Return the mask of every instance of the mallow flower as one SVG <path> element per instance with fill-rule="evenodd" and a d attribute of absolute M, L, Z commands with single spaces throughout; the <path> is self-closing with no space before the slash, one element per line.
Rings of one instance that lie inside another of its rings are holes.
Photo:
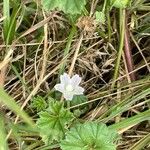
<path fill-rule="evenodd" d="M 70 76 L 66 73 L 64 73 L 64 74 L 60 76 L 60 84 L 56 84 L 54 88 L 56 89 L 54 90 L 60 91 L 63 95 L 66 100 L 72 100 L 74 95 L 82 95 L 84 91 L 84 89 L 80 86 L 79 85 L 81 81 L 81 77 L 78 76 L 80 75 L 75 74 L 77 75 L 72 76 L 72 78 L 70 78 Z"/>

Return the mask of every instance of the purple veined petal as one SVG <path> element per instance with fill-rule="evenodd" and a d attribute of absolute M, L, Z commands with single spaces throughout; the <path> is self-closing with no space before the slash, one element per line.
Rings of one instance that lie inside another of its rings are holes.
<path fill-rule="evenodd" d="M 73 98 L 73 94 L 72 93 L 68 93 L 64 92 L 63 95 L 66 100 L 72 100 Z"/>
<path fill-rule="evenodd" d="M 76 86 L 76 87 L 74 91 L 74 95 L 82 95 L 84 91 L 84 88 L 80 87 L 81 86 Z"/>
<path fill-rule="evenodd" d="M 76 86 L 79 85 L 81 81 L 81 77 L 78 76 L 80 75 L 75 74 L 77 75 L 74 75 L 71 79 L 71 83 L 74 85 L 72 86 Z"/>
<path fill-rule="evenodd" d="M 60 75 L 60 80 L 62 84 L 68 84 L 70 82 L 70 78 L 68 74 L 66 73 L 62 74 L 64 75 Z"/>
<path fill-rule="evenodd" d="M 62 84 L 57 84 L 54 86 L 55 90 L 59 91 L 63 93 L 65 90 L 64 85 Z"/>

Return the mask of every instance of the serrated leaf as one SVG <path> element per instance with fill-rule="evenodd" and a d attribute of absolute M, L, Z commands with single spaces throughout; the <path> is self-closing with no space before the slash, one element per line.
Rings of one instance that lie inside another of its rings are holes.
<path fill-rule="evenodd" d="M 117 8 L 126 8 L 129 2 L 129 0 L 112 0 L 113 6 Z"/>
<path fill-rule="evenodd" d="M 96 19 L 96 22 L 100 22 L 100 23 L 104 24 L 106 19 L 105 18 L 105 14 L 101 11 L 102 12 L 96 11 L 95 15 Z"/>
<path fill-rule="evenodd" d="M 108 129 L 108 128 L 105 124 L 94 122 L 86 122 L 88 123 L 80 124 L 79 124 L 71 129 L 71 130 L 66 133 L 66 137 L 63 141 L 62 139 L 60 146 L 61 145 L 62 150 L 90 150 L 88 149 L 95 150 L 115 150 L 116 148 L 115 142 L 118 136 L 116 132 L 113 130 Z"/>
<path fill-rule="evenodd" d="M 52 101 L 51 103 L 50 101 L 49 108 L 47 110 L 40 113 L 39 114 L 40 117 L 37 122 L 37 126 L 38 126 L 40 130 L 40 134 L 42 137 L 43 141 L 47 144 L 48 144 L 54 141 L 54 140 L 58 141 L 63 138 L 66 131 L 68 127 L 67 125 L 72 121 L 73 117 L 72 113 L 68 110 L 64 108 L 62 103 L 56 101 Z"/>
<path fill-rule="evenodd" d="M 35 97 L 32 99 L 31 106 L 34 110 L 35 108 L 37 112 L 39 112 L 45 109 L 46 109 L 47 105 L 47 104 L 44 98 L 40 96 L 36 96 L 38 97 Z"/>
<path fill-rule="evenodd" d="M 83 11 L 85 4 L 86 6 L 86 0 L 54 0 L 56 1 L 52 0 L 42 0 L 42 4 L 45 10 L 50 11 L 55 9 L 56 8 L 57 8 L 67 14 L 72 14 L 70 15 L 79 14 Z"/>

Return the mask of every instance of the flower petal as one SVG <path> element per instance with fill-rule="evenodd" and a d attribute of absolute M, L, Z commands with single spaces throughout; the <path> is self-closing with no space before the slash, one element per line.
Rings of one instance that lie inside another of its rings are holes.
<path fill-rule="evenodd" d="M 71 93 L 65 93 L 67 92 L 63 93 L 64 98 L 67 100 L 72 100 L 73 98 L 73 94 Z"/>
<path fill-rule="evenodd" d="M 76 86 L 79 85 L 81 81 L 81 77 L 78 76 L 80 75 L 75 74 L 77 75 L 74 75 L 71 79 L 71 83 L 74 85 L 72 86 Z"/>
<path fill-rule="evenodd" d="M 59 91 L 63 93 L 65 90 L 64 85 L 62 84 L 57 84 L 54 86 L 55 90 Z"/>
<path fill-rule="evenodd" d="M 60 75 L 60 80 L 62 84 L 68 84 L 70 82 L 70 78 L 68 74 L 66 73 L 62 74 L 64 75 Z"/>
<path fill-rule="evenodd" d="M 80 87 L 81 86 L 76 86 L 76 87 L 74 91 L 74 95 L 82 95 L 84 91 L 84 88 Z"/>

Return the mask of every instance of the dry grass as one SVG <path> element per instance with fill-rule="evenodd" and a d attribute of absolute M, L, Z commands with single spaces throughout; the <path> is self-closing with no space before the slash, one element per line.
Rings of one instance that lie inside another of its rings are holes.
<path fill-rule="evenodd" d="M 118 30 L 115 24 L 116 19 L 115 12 L 112 12 L 112 24 L 114 23 L 111 41 L 108 41 L 107 35 L 105 38 L 99 35 L 97 31 L 87 34 L 82 33 L 81 29 L 79 29 L 72 41 L 69 54 L 66 56 L 67 60 L 67 64 L 65 69 L 70 75 L 75 74 L 79 74 L 82 78 L 82 85 L 85 89 L 85 93 L 89 99 L 89 103 L 94 102 L 89 112 L 82 117 L 88 120 L 93 120 L 99 117 L 110 107 L 128 95 L 132 96 L 136 91 L 140 91 L 140 87 L 146 87 L 150 86 L 150 79 L 145 83 L 140 80 L 150 75 L 150 55 L 149 50 L 150 44 L 149 33 L 136 33 L 140 30 L 140 26 L 144 25 L 145 20 L 149 13 L 140 12 L 136 14 L 137 19 L 136 20 L 137 26 L 133 24 L 135 22 L 129 22 L 130 36 L 131 38 L 129 42 L 131 47 L 134 70 L 132 70 L 136 76 L 136 82 L 132 82 L 127 67 L 126 58 L 122 59 L 120 65 L 119 75 L 117 82 L 118 89 L 112 93 L 111 84 L 112 86 L 115 61 L 117 56 L 118 34 Z M 38 7 L 32 11 L 26 16 L 29 23 L 24 20 L 19 26 L 14 42 L 10 45 L 12 49 L 4 55 L 6 48 L 2 36 L 0 36 L 0 47 L 1 59 L 0 68 L 7 66 L 4 74 L 1 69 L 0 76 L 0 84 L 4 86 L 5 90 L 21 105 L 21 108 L 26 110 L 32 115 L 33 111 L 30 107 L 30 101 L 34 95 L 47 95 L 57 82 L 60 67 L 64 60 L 63 55 L 69 33 L 71 27 L 68 21 L 62 12 L 54 11 L 48 14 L 42 11 L 40 7 Z M 145 122 L 128 129 L 124 130 L 121 142 L 118 149 L 128 149 L 136 142 L 150 132 L 149 122 Z M 148 109 L 147 103 L 138 103 L 136 107 L 130 109 L 111 122 L 123 119 L 143 111 L 143 110 Z M 17 122 L 19 118 L 15 118 L 11 112 L 5 109 L 6 116 Z M 2 35 L 2 21 L 5 19 L 0 12 L 0 35 Z M 18 76 L 14 71 L 11 65 L 15 66 Z M 11 143 L 9 147 L 16 147 L 15 143 Z M 96 4 L 93 4 L 91 10 L 93 12 Z M 103 27 L 107 30 L 107 26 Z M 10 148 L 14 150 L 18 148 Z"/>

